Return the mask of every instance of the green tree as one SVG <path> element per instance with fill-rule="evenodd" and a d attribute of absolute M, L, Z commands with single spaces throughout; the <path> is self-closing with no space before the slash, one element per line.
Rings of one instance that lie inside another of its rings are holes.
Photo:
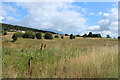
<path fill-rule="evenodd" d="M 118 39 L 120 39 L 120 36 L 118 36 Z"/>
<path fill-rule="evenodd" d="M 54 38 L 59 38 L 59 36 L 57 35 L 55 35 Z"/>
<path fill-rule="evenodd" d="M 29 38 L 34 39 L 35 37 L 35 33 L 32 31 L 26 31 L 23 36 L 23 38 Z"/>
<path fill-rule="evenodd" d="M 36 38 L 38 39 L 42 39 L 42 34 L 43 33 L 39 32 L 37 33 L 36 34 Z"/>
<path fill-rule="evenodd" d="M 89 32 L 88 37 L 92 37 L 92 32 Z"/>
<path fill-rule="evenodd" d="M 77 36 L 76 34 L 76 37 L 80 37 L 79 33 Z"/>
<path fill-rule="evenodd" d="M 48 32 L 46 32 L 44 36 L 45 39 L 53 39 L 52 33 Z"/>
<path fill-rule="evenodd" d="M 65 34 L 65 36 L 70 36 L 67 34 Z"/>
<path fill-rule="evenodd" d="M 14 33 L 12 37 L 13 41 L 16 41 L 18 38 L 16 33 Z"/>
<path fill-rule="evenodd" d="M 70 39 L 75 39 L 75 37 L 72 33 L 70 36 Z"/>
<path fill-rule="evenodd" d="M 108 34 L 106 37 L 107 38 L 111 38 Z"/>
<path fill-rule="evenodd" d="M 17 32 L 15 33 L 18 38 L 23 37 L 24 33 L 20 32 Z"/>
<path fill-rule="evenodd" d="M 87 37 L 87 36 L 86 32 L 83 36 L 83 37 Z"/>
<path fill-rule="evenodd" d="M 62 39 L 65 37 L 61 36 L 61 40 Z"/>
<path fill-rule="evenodd" d="M 5 31 L 4 30 L 3 35 L 7 35 L 7 32 Z"/>

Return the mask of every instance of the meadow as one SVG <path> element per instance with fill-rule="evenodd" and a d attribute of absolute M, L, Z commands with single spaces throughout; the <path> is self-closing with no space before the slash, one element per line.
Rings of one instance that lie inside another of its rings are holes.
<path fill-rule="evenodd" d="M 13 33 L 8 33 L 8 35 L 4 36 L 2 42 L 2 77 L 5 78 L 117 78 L 118 76 L 118 41 L 117 39 L 97 38 L 88 38 L 76 37 L 76 39 L 74 39 L 70 40 L 69 37 L 64 37 L 64 39 L 58 38 L 54 38 L 53 40 L 49 40 L 41 39 L 42 40 L 34 39 L 27 39 L 19 38 L 17 41 L 13 42 L 11 37 Z M 46 47 L 45 48 L 41 50 L 40 48 L 42 43 L 46 45 Z M 29 69 L 29 59 L 32 58 L 31 61 L 31 65 Z M 28 72 L 30 71 L 31 73 Z"/>

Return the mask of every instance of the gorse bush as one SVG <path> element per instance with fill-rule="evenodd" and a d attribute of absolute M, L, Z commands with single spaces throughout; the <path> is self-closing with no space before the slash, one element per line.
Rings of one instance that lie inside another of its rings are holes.
<path fill-rule="evenodd" d="M 70 36 L 70 39 L 75 39 L 75 37 L 72 33 Z"/>
<path fill-rule="evenodd" d="M 24 33 L 23 38 L 29 38 L 34 39 L 35 37 L 35 33 L 32 31 L 28 31 Z"/>
<path fill-rule="evenodd" d="M 59 36 L 57 35 L 55 35 L 54 38 L 59 38 Z"/>
<path fill-rule="evenodd" d="M 46 32 L 44 36 L 45 39 L 53 39 L 52 33 L 48 32 Z"/>
<path fill-rule="evenodd" d="M 39 32 L 37 33 L 36 34 L 36 38 L 38 39 L 42 39 L 42 34 L 43 33 Z"/>

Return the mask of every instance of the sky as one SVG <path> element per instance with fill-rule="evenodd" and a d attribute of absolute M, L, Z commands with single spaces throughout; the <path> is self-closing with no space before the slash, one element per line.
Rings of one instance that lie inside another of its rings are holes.
<path fill-rule="evenodd" d="M 90 32 L 103 34 L 101 35 L 104 37 L 106 37 L 106 35 L 110 35 L 112 37 L 117 37 L 118 35 L 118 6 L 117 2 L 2 2 L 2 14 L 0 14 L 0 22 L 16 25 L 18 25 L 25 26 L 42 30 L 47 30 L 59 33 L 66 34 L 64 33 L 73 34 L 78 34 L 82 35 L 85 33 L 89 34 L 88 33 Z"/>

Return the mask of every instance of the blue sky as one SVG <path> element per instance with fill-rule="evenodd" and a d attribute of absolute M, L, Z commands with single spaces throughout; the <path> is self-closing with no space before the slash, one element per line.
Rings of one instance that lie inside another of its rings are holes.
<path fill-rule="evenodd" d="M 116 37 L 118 35 L 117 16 L 118 18 L 117 9 L 117 3 L 113 2 L 56 2 L 50 3 L 49 1 L 48 3 L 42 2 L 36 2 L 38 3 L 30 2 L 2 2 L 2 15 L 0 15 L 0 21 L 1 21 L 5 23 L 13 24 L 17 25 L 21 25 L 34 28 L 45 30 L 50 30 L 61 33 L 78 34 L 82 35 L 91 31 L 94 33 L 100 33 L 103 35 L 101 36 L 106 36 L 108 34 L 112 36 L 112 37 Z"/>

